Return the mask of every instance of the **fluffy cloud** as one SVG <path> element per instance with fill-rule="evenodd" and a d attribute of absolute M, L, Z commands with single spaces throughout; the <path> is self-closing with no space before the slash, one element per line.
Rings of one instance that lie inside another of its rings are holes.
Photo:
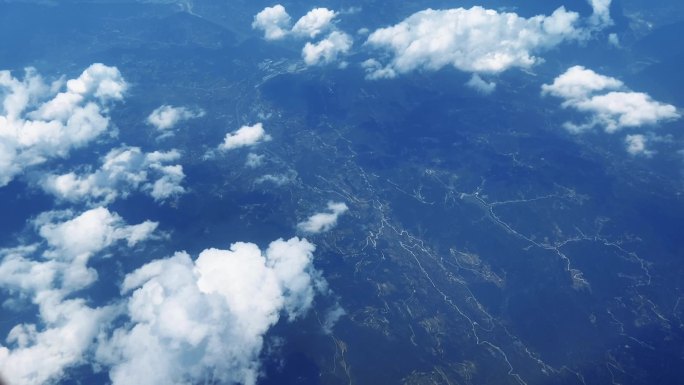
<path fill-rule="evenodd" d="M 416 70 L 437 70 L 449 65 L 467 72 L 496 74 L 513 67 L 528 68 L 540 61 L 535 54 L 553 47 L 566 40 L 580 38 L 582 32 L 578 28 L 579 15 L 574 12 L 568 12 L 562 6 L 549 16 L 521 17 L 514 13 L 502 13 L 476 6 L 469 9 L 460 8 L 444 10 L 436 10 L 428 9 L 415 13 L 396 25 L 374 31 L 367 40 L 365 45 L 391 53 L 391 60 L 384 66 L 374 59 L 365 64 L 370 79 L 389 78 Z"/>
<path fill-rule="evenodd" d="M 345 54 L 351 49 L 353 41 L 350 35 L 337 31 L 333 31 L 324 39 L 316 43 L 307 42 L 302 51 L 302 56 L 306 64 L 310 66 L 313 65 L 328 64 L 336 61 L 339 56 Z"/>
<path fill-rule="evenodd" d="M 484 80 L 477 74 L 473 74 L 470 80 L 465 84 L 469 87 L 475 90 L 480 93 L 485 95 L 490 94 L 496 89 L 496 83 L 492 82 L 488 82 Z"/>
<path fill-rule="evenodd" d="M 252 28 L 263 31 L 265 40 L 278 40 L 290 35 L 303 38 L 314 38 L 330 28 L 334 19 L 339 14 L 326 8 L 315 8 L 310 11 L 299 19 L 291 29 L 291 18 L 283 6 L 279 4 L 272 7 L 266 7 L 256 15 L 252 24 Z"/>
<path fill-rule="evenodd" d="M 159 131 L 167 131 L 173 128 L 180 122 L 186 120 L 204 116 L 204 111 L 199 109 L 192 109 L 185 107 L 176 107 L 168 105 L 162 105 L 153 111 L 147 118 L 147 123 L 153 126 Z"/>
<path fill-rule="evenodd" d="M 327 206 L 328 212 L 317 213 L 311 216 L 305 221 L 298 224 L 297 226 L 299 230 L 308 233 L 314 234 L 328 231 L 334 227 L 337 223 L 338 217 L 348 211 L 348 207 L 345 203 L 337 202 L 329 202 Z"/>
<path fill-rule="evenodd" d="M 284 38 L 290 31 L 291 18 L 282 5 L 278 4 L 272 7 L 266 7 L 255 16 L 252 24 L 252 28 L 264 31 L 264 38 L 267 40 L 276 40 Z"/>
<path fill-rule="evenodd" d="M 601 28 L 612 25 L 613 21 L 610 15 L 610 7 L 613 0 L 588 0 L 593 9 L 593 13 L 589 20 L 590 23 L 597 27 L 601 27 Z"/>
<path fill-rule="evenodd" d="M 625 141 L 627 148 L 628 153 L 632 155 L 640 155 L 649 156 L 653 155 L 653 151 L 647 149 L 648 140 L 645 135 L 637 134 L 632 135 L 626 135 Z"/>
<path fill-rule="evenodd" d="M 67 368 L 85 363 L 84 354 L 100 331 L 102 323 L 108 321 L 112 313 L 112 307 L 91 308 L 81 299 L 62 300 L 54 297 L 53 293 L 45 292 L 39 303 L 39 315 L 43 323 L 40 330 L 36 324 L 20 324 L 11 329 L 6 340 L 10 347 L 0 346 L 0 368 L 8 383 L 14 385 L 44 385 L 62 376 Z"/>
<path fill-rule="evenodd" d="M 282 5 L 265 8 L 255 16 L 252 28 L 263 31 L 265 40 L 278 40 L 288 36 L 305 39 L 313 39 L 325 32 L 334 28 L 334 19 L 340 14 L 327 8 L 314 8 L 302 17 L 290 29 L 291 19 Z M 353 43 L 352 37 L 345 33 L 333 30 L 327 37 L 317 42 L 307 42 L 302 51 L 302 57 L 307 65 L 319 65 L 332 63 L 340 56 L 347 54 Z"/>
<path fill-rule="evenodd" d="M 116 243 L 124 241 L 130 247 L 149 238 L 158 224 L 147 221 L 137 225 L 128 226 L 118 215 L 103 208 L 95 208 L 75 217 L 69 212 L 49 212 L 34 221 L 43 242 L 29 246 L 0 250 L 0 287 L 16 294 L 21 298 L 29 298 L 38 308 L 38 323 L 20 323 L 11 329 L 6 339 L 7 345 L 0 345 L 0 371 L 8 382 L 14 385 L 40 385 L 57 381 L 69 367 L 85 363 L 85 355 L 97 336 L 116 313 L 114 306 L 90 307 L 84 299 L 70 297 L 77 291 L 86 288 L 96 280 L 97 272 L 87 266 L 91 258 Z"/>
<path fill-rule="evenodd" d="M 282 313 L 287 314 L 289 320 L 294 320 L 310 308 L 316 291 L 325 288 L 325 283 L 312 265 L 314 246 L 306 240 L 294 238 L 287 241 L 277 239 L 263 253 L 256 245 L 248 243 L 235 243 L 227 250 L 205 249 L 194 262 L 187 253 L 177 253 L 171 258 L 154 261 L 127 275 L 122 286 L 122 292 L 130 295 L 126 305 L 130 323 L 114 331 L 112 335 L 98 347 L 97 356 L 101 362 L 111 367 L 110 378 L 113 384 L 168 385 L 205 382 L 208 378 L 213 382 L 255 384 L 259 374 L 259 358 L 263 345 L 264 334 L 278 321 Z"/>
<path fill-rule="evenodd" d="M 680 115 L 677 111 L 676 107 L 653 100 L 648 94 L 628 90 L 621 81 L 611 77 L 603 76 L 581 66 L 574 66 L 555 79 L 551 85 L 542 85 L 542 95 L 550 95 L 564 99 L 562 106 L 589 114 L 590 118 L 587 122 L 579 124 L 569 122 L 565 123 L 565 127 L 572 132 L 580 132 L 598 126 L 603 127 L 605 131 L 611 133 L 624 128 L 630 128 L 658 124 L 659 122 L 678 119 Z"/>
<path fill-rule="evenodd" d="M 256 123 L 255 125 L 249 126 L 243 126 L 234 132 L 226 134 L 224 141 L 219 147 L 220 150 L 231 150 L 244 147 L 249 147 L 254 146 L 262 142 L 271 140 L 271 136 L 265 133 L 262 123 Z"/>
<path fill-rule="evenodd" d="M 85 145 L 104 133 L 109 126 L 108 106 L 112 101 L 121 100 L 128 86 L 117 69 L 100 64 L 94 64 L 89 67 L 77 78 L 66 81 L 60 80 L 48 84 L 31 68 L 26 69 L 23 79 L 14 78 L 9 71 L 0 71 L 0 85 L 3 110 L 0 119 L 0 187 L 6 185 L 26 168 L 43 163 L 52 158 L 66 157 L 71 150 Z"/>
<path fill-rule="evenodd" d="M 99 207 L 87 211 L 76 217 L 65 222 L 55 223 L 51 221 L 56 213 L 40 216 L 35 223 L 39 228 L 39 233 L 51 248 L 45 255 L 57 258 L 81 258 L 85 255 L 90 256 L 110 246 L 118 241 L 126 241 L 127 245 L 131 247 L 148 238 L 157 227 L 157 222 L 146 221 L 138 225 L 126 225 L 122 218 L 116 214 L 103 207 Z"/>
<path fill-rule="evenodd" d="M 41 184 L 44 190 L 63 200 L 74 202 L 82 201 L 99 204 L 109 203 L 121 196 L 126 196 L 133 190 L 141 190 L 146 192 L 156 200 L 161 201 L 180 195 L 185 191 L 181 184 L 185 176 L 181 165 L 168 163 L 177 161 L 181 154 L 177 151 L 144 153 L 139 147 L 122 147 L 110 151 L 103 159 L 101 167 L 94 172 L 81 175 L 72 172 L 60 175 L 49 174 L 43 177 Z"/>
<path fill-rule="evenodd" d="M 292 33 L 297 36 L 312 38 L 314 38 L 329 28 L 332 22 L 337 15 L 337 13 L 326 8 L 315 8 L 311 10 L 297 21 L 292 29 Z"/>

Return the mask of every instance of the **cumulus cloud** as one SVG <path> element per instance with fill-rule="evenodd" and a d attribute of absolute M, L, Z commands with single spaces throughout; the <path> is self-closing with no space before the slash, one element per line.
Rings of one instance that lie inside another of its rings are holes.
<path fill-rule="evenodd" d="M 624 128 L 632 128 L 647 125 L 655 125 L 663 121 L 679 119 L 680 115 L 677 111 L 676 107 L 653 100 L 648 94 L 628 90 L 622 82 L 617 79 L 599 74 L 581 66 L 575 66 L 570 68 L 563 74 L 557 77 L 552 84 L 546 84 L 542 86 L 542 94 L 564 99 L 562 106 L 566 108 L 571 108 L 590 115 L 589 120 L 584 123 L 578 124 L 570 122 L 565 123 L 565 127 L 572 132 L 580 132 L 598 126 L 603 127 L 606 132 L 612 133 Z"/>
<path fill-rule="evenodd" d="M 329 28 L 330 28 L 332 22 L 338 14 L 335 12 L 326 8 L 315 8 L 311 10 L 297 21 L 292 29 L 292 33 L 296 36 L 308 37 L 309 38 L 314 38 Z"/>
<path fill-rule="evenodd" d="M 264 38 L 267 40 L 278 40 L 283 38 L 290 32 L 291 18 L 282 5 L 278 4 L 272 7 L 266 7 L 255 16 L 251 28 L 261 30 L 264 32 Z"/>
<path fill-rule="evenodd" d="M 68 368 L 85 363 L 87 352 L 103 329 L 116 313 L 115 306 L 91 307 L 83 298 L 71 298 L 74 293 L 91 285 L 97 278 L 97 272 L 88 266 L 89 259 L 120 241 L 131 247 L 149 238 L 157 227 L 157 223 L 148 221 L 137 225 L 127 225 L 122 218 L 104 208 L 96 208 L 75 216 L 69 212 L 49 212 L 33 221 L 42 240 L 39 244 L 0 250 L 0 287 L 29 300 L 38 307 L 38 322 L 17 324 L 9 332 L 4 346 L 0 344 L 0 371 L 8 382 L 14 385 L 41 385 L 58 381 Z"/>
<path fill-rule="evenodd" d="M 353 40 L 348 34 L 337 31 L 333 31 L 324 39 L 316 43 L 307 42 L 302 51 L 302 56 L 306 64 L 310 66 L 315 65 L 328 64 L 337 61 L 338 57 L 345 54 L 351 49 Z"/>
<path fill-rule="evenodd" d="M 180 122 L 187 120 L 204 116 L 205 112 L 200 109 L 192 109 L 185 107 L 176 107 L 168 105 L 162 105 L 153 111 L 147 118 L 147 123 L 153 126 L 159 131 L 167 131 L 172 129 Z"/>
<path fill-rule="evenodd" d="M 39 315 L 44 325 L 28 324 L 20 324 L 11 329 L 6 339 L 8 347 L 0 346 L 0 368 L 8 384 L 17 385 L 44 385 L 63 376 L 66 369 L 85 363 L 84 354 L 100 331 L 102 323 L 107 321 L 112 315 L 112 307 L 90 308 L 83 299 L 62 300 L 59 298 L 55 299 L 53 293 L 47 291 L 39 301 Z"/>
<path fill-rule="evenodd" d="M 587 0 L 592 7 L 593 13 L 589 20 L 590 24 L 601 28 L 609 26 L 613 24 L 613 21 L 610 15 L 610 7 L 613 0 Z"/>
<path fill-rule="evenodd" d="M 579 15 L 562 7 L 549 16 L 521 17 L 514 13 L 502 13 L 476 6 L 469 9 L 460 8 L 443 10 L 428 9 L 415 13 L 396 25 L 376 30 L 367 38 L 366 45 L 391 54 L 391 59 L 384 66 L 376 59 L 365 64 L 370 79 L 389 78 L 416 70 L 437 70 L 449 65 L 465 72 L 496 74 L 513 67 L 528 68 L 542 60 L 534 55 L 568 40 L 581 38 L 581 31 L 578 25 Z"/>
<path fill-rule="evenodd" d="M 271 140 L 271 136 L 265 133 L 262 123 L 257 123 L 251 126 L 243 126 L 234 132 L 226 134 L 224 141 L 219 147 L 220 150 L 231 150 L 244 147 L 251 147 L 263 142 Z"/>
<path fill-rule="evenodd" d="M 185 177 L 182 166 L 177 164 L 168 164 L 177 161 L 181 156 L 178 151 L 144 153 L 139 147 L 121 147 L 110 151 L 103 159 L 101 167 L 94 172 L 78 175 L 73 172 L 59 175 L 53 174 L 45 175 L 40 183 L 44 190 L 62 200 L 74 202 L 87 202 L 93 204 L 103 204 L 110 203 L 120 197 L 126 197 L 131 191 L 138 190 L 144 191 L 158 201 L 168 200 L 185 192 L 182 183 Z"/>
<path fill-rule="evenodd" d="M 465 84 L 469 87 L 482 94 L 488 95 L 492 93 L 496 88 L 496 83 L 492 82 L 488 82 L 483 79 L 477 74 L 473 74 L 470 80 Z"/>
<path fill-rule="evenodd" d="M 342 202 L 328 202 L 327 207 L 327 212 L 317 213 L 309 217 L 306 221 L 302 222 L 297 225 L 298 229 L 306 233 L 315 234 L 328 231 L 335 227 L 337 223 L 338 217 L 348 211 L 348 206 Z"/>
<path fill-rule="evenodd" d="M 110 378 L 113 384 L 168 385 L 207 382 L 255 384 L 259 375 L 259 357 L 263 346 L 265 333 L 277 323 L 282 313 L 293 320 L 305 313 L 311 306 L 316 292 L 324 289 L 326 284 L 312 265 L 315 246 L 303 239 L 293 238 L 286 241 L 282 239 L 272 242 L 264 252 L 251 243 L 234 243 L 229 250 L 205 249 L 194 262 L 187 253 L 177 253 L 173 257 L 151 262 L 126 276 L 122 286 L 122 293 L 128 295 L 127 311 L 130 322 L 114 331 L 97 349 L 98 360 L 111 367 Z"/>
<path fill-rule="evenodd" d="M 645 135 L 637 134 L 632 135 L 626 135 L 625 141 L 628 153 L 632 155 L 637 155 L 652 156 L 654 152 L 647 149 L 648 140 Z"/>
<path fill-rule="evenodd" d="M 282 39 L 289 35 L 300 38 L 314 38 L 320 34 L 331 28 L 332 22 L 339 13 L 325 8 L 315 8 L 311 10 L 303 16 L 290 29 L 291 23 L 291 17 L 282 5 L 278 4 L 272 7 L 266 7 L 255 16 L 251 28 L 263 31 L 265 40 L 277 40 Z"/>
<path fill-rule="evenodd" d="M 7 184 L 28 167 L 43 163 L 50 159 L 67 156 L 72 149 L 84 146 L 106 132 L 109 124 L 108 107 L 111 102 L 123 99 L 127 85 L 117 68 L 94 63 L 81 73 L 79 77 L 68 81 L 58 80 L 49 84 L 32 68 L 26 69 L 23 79 L 16 78 L 8 71 L 0 71 L 0 98 L 2 98 L 2 115 L 0 115 L 0 187 Z"/>
<path fill-rule="evenodd" d="M 313 39 L 329 30 L 333 30 L 322 40 L 316 42 L 308 41 L 302 49 L 302 57 L 307 65 L 319 65 L 332 63 L 337 60 L 339 56 L 346 55 L 351 48 L 353 43 L 352 37 L 346 33 L 334 30 L 334 21 L 339 13 L 326 8 L 314 8 L 302 17 L 290 29 L 291 19 L 282 5 L 265 8 L 255 16 L 252 28 L 264 31 L 265 40 L 278 40 L 288 36 L 300 39 Z"/>

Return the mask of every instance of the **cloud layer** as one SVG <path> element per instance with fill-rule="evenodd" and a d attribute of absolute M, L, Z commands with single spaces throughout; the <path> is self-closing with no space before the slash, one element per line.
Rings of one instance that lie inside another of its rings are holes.
<path fill-rule="evenodd" d="M 52 158 L 66 157 L 71 150 L 85 145 L 104 133 L 109 126 L 108 107 L 111 102 L 123 99 L 127 85 L 117 68 L 94 63 L 77 78 L 66 81 L 60 80 L 47 84 L 33 68 L 26 69 L 23 79 L 14 78 L 9 71 L 0 71 L 0 93 L 2 100 L 2 115 L 0 115 L 0 187 L 7 184 L 29 167 L 43 163 Z"/>
<path fill-rule="evenodd" d="M 73 172 L 59 175 L 49 173 L 42 178 L 41 185 L 44 190 L 61 200 L 75 202 L 87 202 L 93 204 L 105 204 L 110 203 L 121 197 L 125 197 L 134 190 L 144 191 L 157 201 L 161 201 L 175 197 L 185 192 L 182 183 L 185 177 L 182 166 L 177 164 L 169 164 L 179 159 L 181 154 L 177 151 L 144 153 L 139 147 L 121 147 L 110 151 L 103 159 L 101 167 L 93 172 L 80 175 Z"/>

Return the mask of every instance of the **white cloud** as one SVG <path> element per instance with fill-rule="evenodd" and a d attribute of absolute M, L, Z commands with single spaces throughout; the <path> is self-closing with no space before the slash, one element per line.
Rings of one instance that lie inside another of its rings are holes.
<path fill-rule="evenodd" d="M 315 234 L 331 230 L 337 223 L 338 217 L 348 211 L 348 207 L 345 203 L 339 202 L 329 202 L 327 205 L 328 212 L 317 213 L 309 217 L 306 221 L 302 222 L 297 225 L 298 229 L 306 233 Z"/>
<path fill-rule="evenodd" d="M 551 85 L 542 84 L 542 93 L 565 99 L 564 106 L 570 105 L 577 101 L 586 99 L 593 93 L 606 90 L 616 90 L 624 87 L 624 85 L 620 80 L 610 77 L 598 74 L 592 70 L 579 66 L 573 66 L 564 73 L 558 76 Z"/>
<path fill-rule="evenodd" d="M 168 105 L 162 105 L 153 111 L 147 118 L 147 123 L 153 126 L 159 131 L 166 131 L 171 129 L 176 126 L 180 122 L 186 120 L 204 116 L 205 112 L 200 109 L 192 109 L 185 107 L 176 107 Z"/>
<path fill-rule="evenodd" d="M 6 185 L 26 168 L 43 163 L 52 158 L 66 157 L 71 150 L 83 146 L 97 138 L 107 130 L 109 123 L 107 113 L 109 103 L 123 98 L 127 85 L 117 68 L 94 63 L 77 78 L 66 81 L 58 80 L 48 85 L 32 68 L 27 68 L 23 79 L 14 78 L 9 71 L 0 71 L 0 93 L 2 100 L 2 115 L 0 115 L 0 187 Z"/>
<path fill-rule="evenodd" d="M 385 66 L 375 59 L 364 64 L 370 79 L 387 78 L 417 70 L 437 70 L 449 65 L 467 72 L 496 74 L 513 67 L 528 68 L 541 61 L 535 54 L 551 48 L 567 40 L 581 38 L 581 31 L 578 27 L 579 14 L 572 12 L 568 12 L 562 6 L 549 16 L 521 17 L 514 13 L 502 13 L 476 6 L 469 9 L 460 8 L 444 10 L 436 10 L 428 9 L 415 13 L 396 25 L 376 30 L 368 38 L 365 45 L 391 53 L 391 59 Z"/>
<path fill-rule="evenodd" d="M 338 56 L 346 54 L 351 48 L 353 42 L 352 37 L 345 33 L 337 31 L 333 31 L 324 39 L 316 43 L 307 42 L 302 51 L 302 56 L 306 64 L 310 66 L 313 65 L 328 64 L 337 60 Z"/>
<path fill-rule="evenodd" d="M 290 30 L 291 19 L 282 5 L 277 5 L 273 7 L 266 7 L 255 16 L 252 27 L 263 31 L 265 40 L 277 40 L 289 36 L 304 39 L 313 39 L 325 32 L 334 28 L 333 20 L 340 14 L 327 8 L 316 8 L 312 9 L 298 20 Z M 325 38 L 316 42 L 307 42 L 302 50 L 302 57 L 307 66 L 326 64 L 333 62 L 340 56 L 348 53 L 353 43 L 352 37 L 345 33 L 334 30 Z M 341 63 L 342 68 L 347 64 Z"/>
<path fill-rule="evenodd" d="M 326 30 L 329 29 L 333 20 L 338 14 L 335 12 L 326 8 L 314 8 L 296 22 L 291 32 L 296 36 L 308 37 L 309 38 L 314 38 Z"/>
<path fill-rule="evenodd" d="M 265 155 L 260 155 L 253 153 L 248 153 L 245 165 L 248 167 L 252 168 L 256 168 L 262 165 L 264 161 L 265 157 Z"/>
<path fill-rule="evenodd" d="M 272 7 L 266 7 L 255 16 L 251 28 L 263 31 L 265 40 L 279 40 L 284 38 L 289 35 L 299 38 L 314 38 L 332 27 L 333 20 L 338 16 L 337 12 L 324 8 L 316 8 L 312 9 L 298 20 L 291 29 L 291 17 L 282 5 L 278 4 Z"/>
<path fill-rule="evenodd" d="M 39 217 L 36 221 L 40 233 L 52 250 L 45 255 L 64 258 L 80 258 L 84 255 L 92 255 L 104 249 L 121 240 L 125 240 L 128 246 L 131 247 L 148 238 L 157 226 L 156 222 L 147 221 L 137 225 L 126 226 L 121 217 L 103 207 L 99 207 L 87 211 L 76 217 L 65 222 L 55 223 L 51 221 L 53 213 Z"/>
<path fill-rule="evenodd" d="M 482 94 L 488 95 L 495 91 L 496 87 L 496 83 L 492 82 L 488 82 L 482 79 L 476 72 L 466 84 L 469 87 L 473 89 Z"/>
<path fill-rule="evenodd" d="M 209 379 L 223 383 L 255 384 L 259 374 L 259 359 L 265 333 L 278 322 L 281 313 L 285 313 L 291 321 L 302 315 L 311 307 L 315 292 L 325 288 L 325 283 L 312 265 L 315 247 L 305 239 L 294 238 L 272 242 L 264 253 L 256 245 L 248 243 L 235 243 L 227 250 L 205 249 L 194 262 L 187 253 L 177 253 L 171 258 L 154 261 L 127 275 L 122 286 L 122 293 L 130 293 L 127 306 L 130 323 L 115 330 L 111 336 L 100 344 L 96 352 L 99 361 L 111 367 L 110 378 L 113 384 L 169 385 L 202 382 Z"/>
<path fill-rule="evenodd" d="M 587 122 L 579 124 L 567 122 L 564 127 L 573 132 L 580 132 L 598 126 L 603 127 L 605 131 L 611 133 L 624 128 L 630 128 L 648 125 L 655 125 L 663 121 L 680 119 L 680 115 L 677 111 L 676 107 L 653 100 L 648 94 L 628 90 L 620 80 L 611 77 L 603 76 L 581 66 L 574 66 L 555 79 L 551 85 L 542 85 L 542 95 L 547 94 L 564 99 L 562 106 L 566 108 L 570 107 L 579 111 L 591 114 Z"/>
<path fill-rule="evenodd" d="M 63 300 L 46 291 L 39 300 L 39 315 L 44 325 L 28 324 L 20 324 L 11 329 L 7 337 L 8 347 L 0 345 L 0 369 L 8 384 L 17 385 L 41 385 L 48 384 L 63 376 L 66 369 L 85 363 L 85 353 L 99 333 L 103 323 L 108 322 L 112 312 L 112 307 L 91 308 L 81 299 Z"/>
<path fill-rule="evenodd" d="M 608 43 L 614 47 L 619 48 L 621 47 L 620 39 L 617 33 L 610 33 L 608 36 Z"/>
<path fill-rule="evenodd" d="M 637 155 L 652 156 L 654 152 L 647 149 L 647 144 L 649 141 L 644 135 L 638 134 L 628 135 L 625 138 L 625 142 L 627 146 L 627 151 L 632 155 Z"/>
<path fill-rule="evenodd" d="M 139 147 L 121 147 L 110 151 L 103 159 L 101 167 L 94 172 L 81 175 L 72 172 L 60 175 L 50 174 L 44 176 L 41 185 L 44 190 L 62 200 L 74 202 L 83 201 L 96 204 L 104 204 L 112 202 L 121 196 L 125 197 L 133 190 L 141 190 L 146 192 L 156 200 L 161 201 L 178 196 L 186 191 L 181 185 L 185 176 L 181 165 L 169 165 L 168 163 L 176 161 L 181 157 L 178 151 L 144 153 Z"/>
<path fill-rule="evenodd" d="M 589 20 L 590 24 L 600 28 L 604 28 L 613 24 L 610 14 L 610 8 L 612 0 L 588 0 L 593 9 L 593 13 Z"/>
<path fill-rule="evenodd" d="M 283 186 L 290 183 L 294 182 L 296 180 L 297 176 L 296 172 L 289 172 L 285 174 L 266 174 L 261 176 L 256 179 L 254 183 L 256 184 L 271 183 L 277 186 Z"/>
<path fill-rule="evenodd" d="M 103 208 L 95 208 L 75 217 L 69 212 L 49 212 L 37 218 L 34 222 L 44 242 L 40 244 L 0 250 L 0 287 L 29 300 L 38 307 L 38 322 L 16 324 L 6 338 L 7 345 L 0 345 L 0 371 L 8 382 L 14 385 L 41 385 L 58 381 L 67 368 L 86 363 L 86 355 L 96 337 L 111 320 L 116 313 L 114 306 L 90 307 L 84 299 L 70 297 L 76 292 L 90 286 L 97 279 L 97 272 L 88 266 L 89 259 L 118 242 L 123 241 L 131 247 L 150 237 L 158 224 L 149 221 L 129 226 L 118 215 Z"/>
<path fill-rule="evenodd" d="M 291 21 L 290 17 L 283 6 L 279 4 L 272 7 L 266 7 L 255 16 L 252 24 L 252 28 L 262 30 L 264 33 L 264 38 L 267 40 L 278 40 L 284 38 L 289 32 Z"/>
<path fill-rule="evenodd" d="M 322 327 L 324 334 L 332 334 L 333 329 L 341 317 L 346 316 L 346 311 L 338 304 L 337 304 L 326 313 Z"/>
<path fill-rule="evenodd" d="M 224 141 L 219 147 L 220 150 L 230 150 L 238 148 L 254 146 L 262 142 L 271 140 L 271 136 L 265 133 L 262 123 L 256 123 L 255 125 L 249 126 L 243 126 L 234 132 L 226 134 Z"/>

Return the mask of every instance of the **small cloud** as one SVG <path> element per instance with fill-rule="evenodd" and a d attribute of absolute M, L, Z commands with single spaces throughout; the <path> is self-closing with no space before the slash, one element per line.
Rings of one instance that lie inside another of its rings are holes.
<path fill-rule="evenodd" d="M 282 5 L 278 4 L 272 7 L 267 7 L 255 15 L 251 28 L 263 31 L 265 40 L 279 40 L 291 35 L 298 38 L 314 38 L 320 34 L 331 28 L 333 20 L 338 16 L 338 13 L 326 8 L 316 8 L 312 9 L 303 16 L 290 29 L 291 21 L 291 17 Z"/>
<path fill-rule="evenodd" d="M 291 18 L 282 5 L 278 4 L 272 7 L 266 7 L 255 16 L 252 24 L 252 28 L 264 31 L 264 38 L 267 40 L 278 40 L 284 38 L 290 31 Z"/>
<path fill-rule="evenodd" d="M 108 204 L 121 197 L 126 197 L 133 191 L 138 190 L 146 192 L 157 201 L 162 201 L 182 195 L 186 190 L 181 186 L 185 176 L 181 165 L 168 163 L 176 161 L 180 158 L 180 153 L 176 150 L 165 152 L 144 153 L 139 147 L 121 147 L 112 150 L 103 158 L 101 167 L 93 172 L 80 175 L 73 172 L 59 175 L 55 174 L 48 174 L 42 177 L 41 184 L 42 189 L 61 200 L 73 202 L 86 202 L 90 204 Z"/>
<path fill-rule="evenodd" d="M 291 31 L 296 36 L 314 38 L 329 28 L 333 20 L 338 14 L 335 12 L 326 8 L 314 8 L 305 15 L 300 18 L 295 24 Z"/>
<path fill-rule="evenodd" d="M 633 135 L 627 135 L 625 138 L 625 142 L 627 146 L 627 151 L 632 155 L 641 155 L 649 157 L 655 153 L 652 151 L 647 149 L 647 145 L 649 141 L 644 135 L 638 134 Z"/>
<path fill-rule="evenodd" d="M 168 105 L 162 105 L 153 111 L 148 117 L 146 121 L 159 131 L 168 131 L 175 127 L 178 123 L 183 121 L 204 116 L 205 112 L 200 109 L 192 109 L 185 107 L 176 107 Z"/>
<path fill-rule="evenodd" d="M 298 224 L 297 228 L 301 231 L 306 233 L 315 234 L 328 231 L 335 227 L 338 221 L 338 217 L 348 211 L 348 207 L 345 203 L 339 202 L 329 202 L 327 206 L 328 212 L 317 213 L 311 216 L 305 221 Z"/>
<path fill-rule="evenodd" d="M 282 5 L 265 8 L 255 16 L 252 28 L 264 31 L 265 40 L 278 40 L 290 36 L 299 39 L 313 39 L 329 30 L 333 30 L 327 37 L 317 42 L 308 41 L 302 49 L 302 57 L 307 66 L 329 64 L 348 53 L 353 43 L 353 39 L 346 33 L 334 30 L 334 20 L 341 13 L 325 8 L 316 8 L 312 9 L 299 19 L 290 30 L 291 19 Z M 348 64 L 340 63 L 340 68 L 344 68 Z M 355 11 L 354 8 L 347 11 Z"/>
<path fill-rule="evenodd" d="M 271 136 L 265 133 L 262 123 L 256 123 L 255 125 L 249 126 L 243 126 L 234 132 L 226 134 L 224 141 L 219 147 L 220 150 L 226 151 L 244 147 L 251 147 L 263 142 L 271 140 Z"/>
<path fill-rule="evenodd" d="M 346 315 L 346 311 L 337 303 L 332 309 L 328 310 L 325 316 L 322 327 L 325 334 L 332 334 L 333 329 L 334 327 L 342 316 Z"/>
<path fill-rule="evenodd" d="M 610 45 L 616 48 L 621 48 L 621 45 L 619 37 L 617 34 L 618 33 L 610 33 L 608 36 L 608 41 Z"/>
<path fill-rule="evenodd" d="M 589 23 L 597 28 L 604 28 L 613 25 L 613 21 L 610 15 L 610 7 L 613 0 L 588 0 L 589 4 L 592 6 L 593 12 L 589 19 Z"/>
<path fill-rule="evenodd" d="M 263 175 L 256 179 L 254 183 L 257 184 L 271 183 L 277 186 L 283 186 L 291 183 L 296 180 L 297 174 L 294 172 L 284 174 L 267 174 Z"/>
<path fill-rule="evenodd" d="M 265 157 L 265 155 L 260 155 L 253 153 L 249 153 L 246 160 L 245 165 L 250 168 L 256 168 L 262 165 L 264 161 Z"/>
<path fill-rule="evenodd" d="M 484 80 L 477 74 L 473 74 L 470 80 L 465 84 L 469 87 L 482 94 L 487 95 L 491 94 L 496 88 L 496 83 L 492 82 L 488 82 Z"/>
<path fill-rule="evenodd" d="M 579 124 L 568 122 L 564 125 L 569 131 L 577 133 L 599 126 L 603 127 L 606 132 L 611 133 L 626 128 L 640 127 L 646 125 L 655 125 L 661 122 L 679 119 L 681 117 L 674 106 L 653 100 L 648 94 L 630 91 L 618 79 L 598 74 L 581 66 L 575 66 L 570 68 L 563 74 L 557 77 L 551 85 L 542 85 L 542 95 L 550 95 L 564 99 L 562 106 L 566 108 L 571 108 L 590 115 L 589 121 Z"/>
<path fill-rule="evenodd" d="M 302 51 L 302 56 L 306 65 L 310 66 L 317 65 L 328 64 L 337 61 L 339 56 L 347 54 L 353 43 L 352 37 L 345 33 L 337 31 L 333 31 L 324 39 L 316 43 L 306 43 Z"/>

